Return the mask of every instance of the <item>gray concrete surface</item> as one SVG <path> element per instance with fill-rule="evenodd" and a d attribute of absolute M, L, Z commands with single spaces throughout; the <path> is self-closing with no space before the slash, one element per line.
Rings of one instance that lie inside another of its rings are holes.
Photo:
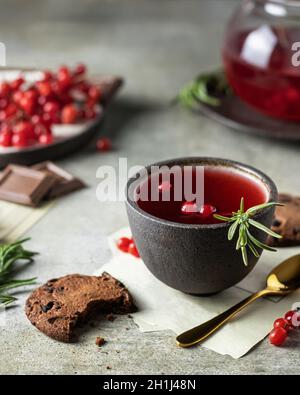
<path fill-rule="evenodd" d="M 97 167 L 105 164 L 117 166 L 119 156 L 128 157 L 130 164 L 143 164 L 166 158 L 190 155 L 211 155 L 236 159 L 263 169 L 274 179 L 282 191 L 300 192 L 299 158 L 299 146 L 243 135 L 225 128 L 203 117 L 169 105 L 170 100 L 182 85 L 201 70 L 215 67 L 219 62 L 219 50 L 226 21 L 236 4 L 236 0 L 116 0 L 98 1 L 94 0 L 34 1 L 1 0 L 0 5 L 0 40 L 6 44 L 8 64 L 47 67 L 84 60 L 94 71 L 122 74 L 128 83 L 114 104 L 100 133 L 111 136 L 116 150 L 105 154 L 96 153 L 93 145 L 59 163 L 88 182 L 91 188 L 61 200 L 28 234 L 33 238 L 29 246 L 41 253 L 35 263 L 24 271 L 23 276 L 38 276 L 40 282 L 71 272 L 92 273 L 108 260 L 110 255 L 106 239 L 108 234 L 127 224 L 123 203 L 98 203 L 95 194 L 97 180 L 95 176 Z M 45 337 L 29 324 L 24 315 L 23 308 L 26 293 L 20 293 L 17 306 L 8 310 L 7 326 L 0 328 L 0 373 L 21 374 L 86 374 L 196 373 L 233 374 L 300 373 L 299 360 L 300 335 L 295 333 L 284 348 L 273 348 L 265 341 L 239 361 L 202 348 L 186 350 L 176 348 L 173 334 L 169 332 L 141 334 L 131 319 L 122 316 L 112 323 L 104 320 L 86 332 L 81 342 L 75 345 L 60 344 Z M 100 350 L 94 345 L 96 335 L 103 335 L 109 342 Z"/>

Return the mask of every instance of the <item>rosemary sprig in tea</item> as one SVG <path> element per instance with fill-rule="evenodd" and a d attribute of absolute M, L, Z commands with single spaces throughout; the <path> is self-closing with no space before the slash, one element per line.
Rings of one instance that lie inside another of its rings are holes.
<path fill-rule="evenodd" d="M 22 260 L 27 263 L 33 261 L 33 257 L 38 253 L 29 251 L 23 248 L 22 244 L 30 239 L 24 239 L 11 244 L 6 244 L 0 245 L 0 305 L 7 305 L 11 303 L 17 299 L 8 293 L 7 295 L 7 291 L 21 286 L 34 284 L 36 279 L 34 278 L 22 280 L 12 280 L 15 273 L 15 262 Z"/>
<path fill-rule="evenodd" d="M 282 206 L 282 204 L 273 202 L 263 204 L 251 207 L 246 212 L 244 209 L 244 198 L 242 198 L 240 203 L 240 207 L 237 212 L 233 212 L 231 217 L 227 217 L 216 214 L 215 213 L 214 217 L 219 220 L 232 223 L 229 229 L 228 234 L 228 240 L 232 240 L 238 230 L 238 237 L 236 245 L 236 250 L 241 250 L 243 261 L 246 266 L 248 265 L 248 259 L 247 246 L 255 257 L 259 257 L 259 253 L 257 248 L 266 250 L 271 251 L 275 251 L 277 250 L 265 244 L 258 240 L 251 234 L 250 230 L 251 226 L 261 230 L 271 236 L 278 238 L 283 238 L 262 224 L 252 219 L 251 217 L 261 210 L 268 207 L 275 206 Z"/>
<path fill-rule="evenodd" d="M 200 101 L 211 106 L 217 107 L 217 106 L 221 105 L 221 99 L 232 94 L 231 90 L 225 76 L 223 70 L 209 73 L 204 73 L 200 75 L 193 81 L 185 86 L 180 92 L 176 100 L 183 105 L 189 108 L 193 108 L 197 105 L 197 101 Z"/>

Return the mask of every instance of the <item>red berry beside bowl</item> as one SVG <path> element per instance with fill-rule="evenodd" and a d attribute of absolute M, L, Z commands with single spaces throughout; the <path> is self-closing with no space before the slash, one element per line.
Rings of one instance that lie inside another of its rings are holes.
<path fill-rule="evenodd" d="M 123 252 L 128 253 L 136 257 L 137 258 L 141 257 L 140 256 L 134 241 L 132 238 L 122 237 L 118 239 L 117 244 L 118 249 L 122 251 Z"/>

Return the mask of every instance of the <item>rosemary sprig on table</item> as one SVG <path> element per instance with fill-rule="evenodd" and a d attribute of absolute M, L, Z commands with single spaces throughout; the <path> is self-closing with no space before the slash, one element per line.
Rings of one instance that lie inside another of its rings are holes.
<path fill-rule="evenodd" d="M 262 224 L 250 218 L 258 212 L 268 207 L 275 206 L 282 206 L 282 204 L 273 202 L 263 204 L 251 207 L 246 212 L 244 209 L 244 198 L 242 198 L 240 203 L 240 207 L 237 212 L 233 212 L 231 217 L 227 217 L 216 214 L 215 213 L 214 217 L 219 220 L 232 223 L 229 229 L 228 234 L 228 240 L 232 240 L 238 229 L 238 237 L 236 245 L 236 250 L 241 250 L 243 261 L 246 266 L 248 265 L 248 259 L 247 246 L 255 257 L 259 257 L 259 253 L 257 248 L 266 250 L 271 251 L 275 251 L 277 250 L 265 244 L 258 240 L 251 234 L 250 230 L 251 226 L 261 230 L 271 236 L 278 238 L 282 238 L 282 237 L 268 228 Z"/>
<path fill-rule="evenodd" d="M 24 239 L 11 244 L 4 244 L 0 245 L 0 305 L 7 305 L 11 303 L 17 299 L 11 295 L 6 292 L 9 290 L 14 289 L 21 286 L 34 284 L 36 279 L 34 278 L 22 280 L 14 280 L 13 277 L 15 273 L 15 262 L 22 260 L 27 263 L 33 261 L 33 258 L 37 253 L 29 251 L 24 249 L 22 244 L 30 239 Z"/>
<path fill-rule="evenodd" d="M 176 100 L 181 104 L 189 108 L 193 108 L 197 105 L 197 101 L 200 101 L 211 106 L 217 107 L 221 105 L 221 99 L 225 97 L 230 96 L 232 92 L 230 87 L 225 76 L 225 74 L 222 70 L 217 72 L 204 73 L 200 75 L 193 81 L 186 85 L 180 92 Z"/>

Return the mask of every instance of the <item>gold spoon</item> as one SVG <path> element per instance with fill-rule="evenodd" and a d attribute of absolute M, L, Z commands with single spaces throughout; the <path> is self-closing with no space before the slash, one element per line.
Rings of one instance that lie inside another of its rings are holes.
<path fill-rule="evenodd" d="M 231 308 L 212 319 L 198 326 L 179 335 L 176 339 L 179 346 L 184 347 L 190 347 L 206 339 L 220 328 L 244 308 L 257 299 L 267 295 L 286 295 L 294 291 L 300 287 L 300 253 L 284 261 L 271 271 L 267 278 L 267 287 L 263 290 L 256 293 L 248 297 Z"/>

